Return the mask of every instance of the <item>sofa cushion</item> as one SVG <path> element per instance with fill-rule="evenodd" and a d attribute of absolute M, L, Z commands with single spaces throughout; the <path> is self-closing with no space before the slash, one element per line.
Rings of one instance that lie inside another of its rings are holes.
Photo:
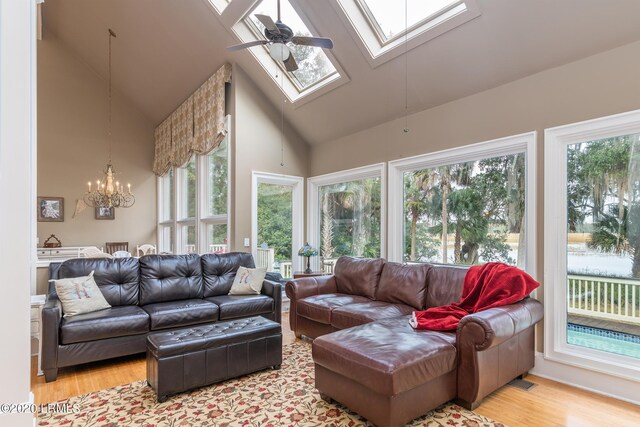
<path fill-rule="evenodd" d="M 409 315 L 395 318 L 378 321 L 328 334 L 315 339 L 312 347 L 313 359 L 315 363 L 355 381 L 374 391 L 386 396 L 393 396 L 421 385 L 456 369 L 456 354 L 455 333 L 446 333 L 434 331 L 414 331 L 409 324 Z"/>
<path fill-rule="evenodd" d="M 140 273 L 141 277 L 140 288 L 140 305 L 147 305 L 161 302 L 183 300 L 203 297 L 203 287 L 200 257 L 196 254 L 188 255 L 147 255 L 140 258 Z"/>
<path fill-rule="evenodd" d="M 334 269 L 334 273 L 336 280 L 338 293 L 363 296 L 373 300 L 375 296 L 382 270 L 385 260 L 380 258 L 374 259 L 368 259 L 343 256 L 337 260 Z"/>
<path fill-rule="evenodd" d="M 265 295 L 224 295 L 214 297 L 206 298 L 206 300 L 215 304 L 219 307 L 219 316 L 220 320 L 224 320 L 257 315 L 274 312 L 274 299 Z"/>
<path fill-rule="evenodd" d="M 93 271 L 87 276 L 54 280 L 55 284 L 56 292 L 61 303 L 64 317 L 70 317 L 76 315 L 98 311 L 112 307 L 107 302 L 98 287 L 93 277 Z"/>
<path fill-rule="evenodd" d="M 266 273 L 266 268 L 254 268 L 250 269 L 242 266 L 239 266 L 235 279 L 229 292 L 229 295 L 259 295 L 261 292 Z"/>
<path fill-rule="evenodd" d="M 404 304 L 408 305 L 417 310 L 424 310 L 427 290 L 427 279 L 428 273 L 431 267 L 429 264 L 403 264 L 392 262 L 387 262 L 384 266 L 381 275 L 375 299 L 381 301 Z"/>
<path fill-rule="evenodd" d="M 223 254 L 206 254 L 201 256 L 201 261 L 204 289 L 204 298 L 228 294 L 234 281 L 238 269 L 241 265 L 247 268 L 255 268 L 254 260 L 251 253 L 239 252 L 232 252 Z"/>
<path fill-rule="evenodd" d="M 349 304 L 335 308 L 331 314 L 331 325 L 339 329 L 344 329 L 387 318 L 391 318 L 410 314 L 414 311 L 413 307 L 403 304 L 394 304 L 378 301 L 366 301 L 368 302 Z"/>
<path fill-rule="evenodd" d="M 140 265 L 138 259 L 134 258 L 104 259 L 86 258 L 75 258 L 63 262 L 58 271 L 58 278 L 62 279 L 83 276 L 87 276 L 94 270 L 94 279 L 107 302 L 112 306 L 131 305 L 138 305 L 139 299 Z M 55 293 L 55 288 L 52 284 L 49 289 L 49 294 Z"/>
<path fill-rule="evenodd" d="M 210 302 L 199 299 L 184 300 L 156 303 L 143 306 L 142 309 L 148 313 L 150 320 L 150 329 L 155 330 L 178 327 L 202 323 L 213 322 L 218 320 L 219 310 L 218 306 Z"/>
<path fill-rule="evenodd" d="M 425 303 L 425 308 L 437 307 L 451 304 L 460 300 L 462 294 L 464 279 L 469 267 L 464 266 L 442 265 L 433 265 L 428 274 L 428 284 Z"/>
<path fill-rule="evenodd" d="M 147 313 L 138 306 L 117 306 L 95 312 L 82 314 L 62 319 L 60 329 L 60 339 L 62 344 L 68 344 L 124 336 L 143 334 L 149 331 L 149 317 Z"/>
<path fill-rule="evenodd" d="M 331 324 L 331 314 L 334 309 L 348 304 L 370 302 L 368 298 L 356 295 L 338 294 L 321 294 L 304 298 L 296 302 L 296 307 L 297 315 L 325 324 Z"/>

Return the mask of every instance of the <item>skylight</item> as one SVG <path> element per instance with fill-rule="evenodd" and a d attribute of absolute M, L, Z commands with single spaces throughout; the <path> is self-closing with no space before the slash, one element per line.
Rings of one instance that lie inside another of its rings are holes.
<path fill-rule="evenodd" d="M 359 0 L 360 5 L 368 16 L 376 30 L 384 41 L 390 40 L 404 34 L 406 28 L 411 28 L 420 23 L 456 4 L 460 3 L 460 0 L 407 0 L 407 5 L 406 24 L 405 21 L 405 3 L 385 0 Z"/>
<path fill-rule="evenodd" d="M 298 70 L 288 74 L 292 76 L 295 84 L 302 91 L 337 73 L 337 71 L 325 53 L 321 48 L 298 45 L 290 45 L 292 53 L 299 66 Z M 296 36 L 313 36 L 311 32 L 291 5 L 289 0 L 281 0 L 281 21 L 290 27 Z M 275 22 L 277 19 L 277 0 L 262 0 L 258 5 L 250 14 L 246 21 L 253 27 L 256 32 L 257 39 L 264 39 L 264 27 L 262 23 L 255 18 L 255 14 L 261 14 L 270 16 Z"/>
<path fill-rule="evenodd" d="M 410 50 L 466 23 L 479 16 L 480 11 L 477 5 L 477 0 L 407 0 L 407 11 L 405 19 L 405 1 L 377 0 L 337 0 L 333 3 L 341 18 L 370 63 L 374 68 Z"/>

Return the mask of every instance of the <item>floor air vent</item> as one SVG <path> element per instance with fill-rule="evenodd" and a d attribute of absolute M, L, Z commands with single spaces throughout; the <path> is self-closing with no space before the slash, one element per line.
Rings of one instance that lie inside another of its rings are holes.
<path fill-rule="evenodd" d="M 530 390 L 538 384 L 522 379 L 514 379 L 507 384 L 511 386 L 525 391 L 529 391 Z"/>

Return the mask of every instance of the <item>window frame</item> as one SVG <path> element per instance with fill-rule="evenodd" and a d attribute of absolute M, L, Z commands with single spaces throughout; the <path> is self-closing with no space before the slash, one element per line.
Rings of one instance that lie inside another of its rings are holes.
<path fill-rule="evenodd" d="M 197 253 L 203 254 L 208 252 L 206 231 L 209 224 L 218 225 L 226 224 L 227 232 L 227 250 L 229 248 L 231 225 L 231 185 L 232 181 L 231 170 L 231 158 L 232 154 L 231 145 L 231 132 L 229 129 L 225 137 L 227 146 L 227 205 L 226 214 L 214 215 L 208 215 L 208 201 L 206 195 L 209 188 L 208 177 L 208 166 L 207 162 L 209 154 L 203 155 L 195 155 L 196 182 L 196 189 L 195 194 L 196 200 L 195 217 L 179 216 L 187 185 L 183 185 L 184 165 L 178 168 L 174 168 L 173 181 L 173 196 L 174 204 L 170 208 L 172 212 L 172 219 L 163 219 L 164 189 L 166 175 L 156 178 L 157 186 L 157 226 L 156 233 L 159 252 L 166 251 L 168 246 L 172 254 L 182 254 L 187 253 L 180 247 L 185 239 L 185 226 L 195 226 L 195 249 Z M 173 248 L 166 242 L 162 231 L 167 228 L 171 228 L 170 236 L 173 243 Z M 231 118 L 228 114 L 225 118 L 225 128 L 230 129 Z"/>
<path fill-rule="evenodd" d="M 387 183 L 386 162 L 370 165 L 307 178 L 307 229 L 308 243 L 312 246 L 318 248 L 320 245 L 320 233 L 319 188 L 323 186 L 380 177 L 381 183 L 380 253 L 380 258 L 385 258 L 387 253 L 386 248 L 387 218 L 387 194 L 386 187 Z M 320 270 L 320 256 L 311 258 L 311 268 L 315 271 Z"/>
<path fill-rule="evenodd" d="M 301 257 L 297 255 L 298 249 L 304 245 L 303 237 L 304 233 L 304 178 L 299 176 L 295 176 L 253 171 L 252 172 L 251 203 L 251 249 L 254 259 L 257 259 L 258 231 L 258 187 L 260 183 L 289 186 L 292 186 L 292 252 L 291 257 L 292 267 L 292 271 L 301 271 L 303 264 Z"/>
<path fill-rule="evenodd" d="M 544 259 L 545 271 L 544 275 L 545 291 L 544 359 L 634 381 L 640 381 L 640 360 L 630 357 L 579 346 L 567 343 L 567 208 L 567 146 L 576 143 L 593 141 L 610 137 L 636 133 L 640 133 L 640 110 L 629 112 L 551 128 L 545 129 L 544 200 Z"/>
<path fill-rule="evenodd" d="M 536 158 L 535 144 L 537 136 L 536 131 L 525 133 L 435 152 L 396 160 L 389 162 L 389 261 L 404 262 L 404 173 L 412 171 L 509 155 L 524 153 L 526 173 L 525 184 L 525 216 L 526 250 L 524 270 L 534 277 L 536 277 Z"/>

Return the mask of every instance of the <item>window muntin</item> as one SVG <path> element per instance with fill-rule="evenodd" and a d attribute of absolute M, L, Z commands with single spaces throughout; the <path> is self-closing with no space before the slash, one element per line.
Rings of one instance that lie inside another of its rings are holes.
<path fill-rule="evenodd" d="M 285 72 L 286 75 L 291 77 L 300 92 L 337 73 L 337 71 L 322 48 L 289 44 L 291 51 L 300 68 L 292 73 Z M 257 39 L 264 39 L 264 25 L 255 18 L 255 14 L 262 14 L 270 16 L 275 21 L 277 17 L 277 0 L 262 0 L 244 21 L 253 29 Z M 281 20 L 292 29 L 296 36 L 312 36 L 311 32 L 291 5 L 289 0 L 281 0 Z M 283 69 L 282 62 L 275 61 Z"/>
<path fill-rule="evenodd" d="M 525 259 L 525 185 L 526 177 L 524 152 L 472 161 L 403 172 L 404 196 L 404 246 L 403 261 L 432 262 L 473 265 L 488 262 L 502 262 L 523 267 Z"/>
<path fill-rule="evenodd" d="M 461 3 L 460 0 L 409 0 L 407 3 L 407 14 L 405 23 L 405 6 L 404 2 L 391 2 L 387 0 L 358 0 L 359 4 L 371 24 L 383 43 L 404 35 L 406 30 L 410 30 L 421 24 L 446 11 L 453 6 Z"/>

